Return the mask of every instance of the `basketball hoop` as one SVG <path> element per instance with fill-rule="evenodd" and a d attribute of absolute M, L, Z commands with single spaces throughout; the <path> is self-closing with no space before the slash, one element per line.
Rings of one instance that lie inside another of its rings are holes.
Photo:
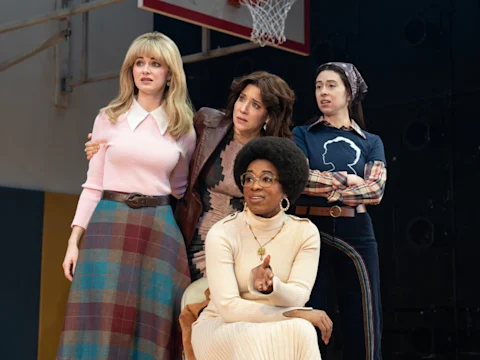
<path fill-rule="evenodd" d="M 285 42 L 286 38 L 284 34 L 286 17 L 292 6 L 296 0 L 230 0 L 231 4 L 236 3 L 247 6 L 252 16 L 253 22 L 251 37 L 251 41 L 260 44 L 262 47 L 266 45 L 279 45 Z"/>

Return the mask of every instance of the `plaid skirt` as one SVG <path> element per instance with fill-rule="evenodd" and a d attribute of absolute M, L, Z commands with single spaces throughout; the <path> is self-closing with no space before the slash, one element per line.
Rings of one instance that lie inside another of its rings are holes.
<path fill-rule="evenodd" d="M 170 206 L 148 207 L 133 210 L 123 203 L 101 200 L 92 217 L 81 246 L 79 257 L 70 290 L 57 359 L 95 359 L 136 360 L 181 359 L 181 335 L 178 319 L 181 297 L 190 280 L 184 240 L 176 223 Z"/>

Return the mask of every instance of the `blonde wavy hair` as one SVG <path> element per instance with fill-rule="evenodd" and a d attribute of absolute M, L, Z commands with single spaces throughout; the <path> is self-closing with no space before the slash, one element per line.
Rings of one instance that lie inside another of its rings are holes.
<path fill-rule="evenodd" d="M 193 126 L 193 109 L 188 95 L 185 72 L 184 72 L 182 59 L 178 48 L 174 42 L 164 34 L 157 32 L 142 34 L 134 40 L 127 52 L 120 73 L 120 83 L 118 96 L 114 99 L 105 107 L 100 110 L 100 113 L 104 112 L 110 119 L 111 123 L 116 123 L 119 116 L 128 111 L 134 101 L 134 96 L 138 94 L 138 88 L 135 86 L 132 69 L 135 61 L 138 57 L 146 56 L 155 58 L 161 65 L 167 68 L 171 77 L 170 81 L 170 85 L 165 87 L 163 107 L 169 119 L 168 130 L 171 136 L 177 139 L 181 136 L 190 132 Z"/>

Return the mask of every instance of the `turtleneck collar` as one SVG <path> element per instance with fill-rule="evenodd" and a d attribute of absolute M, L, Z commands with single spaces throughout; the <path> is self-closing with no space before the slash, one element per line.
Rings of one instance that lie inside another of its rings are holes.
<path fill-rule="evenodd" d="M 247 208 L 243 213 L 246 222 L 254 228 L 266 231 L 276 229 L 278 229 L 286 219 L 286 216 L 284 212 L 280 210 L 278 214 L 271 218 L 266 218 L 258 216 L 254 214 Z"/>

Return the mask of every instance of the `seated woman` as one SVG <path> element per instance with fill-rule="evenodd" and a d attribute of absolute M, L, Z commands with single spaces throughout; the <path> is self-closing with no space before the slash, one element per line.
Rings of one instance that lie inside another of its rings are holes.
<path fill-rule="evenodd" d="M 319 327 L 324 342 L 328 343 L 332 329 L 332 322 L 324 311 L 303 307 L 309 298 L 315 279 L 319 260 L 320 238 L 317 228 L 309 221 L 285 213 L 291 201 L 295 201 L 304 189 L 308 176 L 308 166 L 303 154 L 291 140 L 274 137 L 263 137 L 251 141 L 240 150 L 234 163 L 234 178 L 239 188 L 243 191 L 245 202 L 244 211 L 232 214 L 213 225 L 206 238 L 206 262 L 211 300 L 192 327 L 192 346 L 197 360 L 251 359 L 266 359 L 313 360 L 321 359 L 314 326 Z"/>

